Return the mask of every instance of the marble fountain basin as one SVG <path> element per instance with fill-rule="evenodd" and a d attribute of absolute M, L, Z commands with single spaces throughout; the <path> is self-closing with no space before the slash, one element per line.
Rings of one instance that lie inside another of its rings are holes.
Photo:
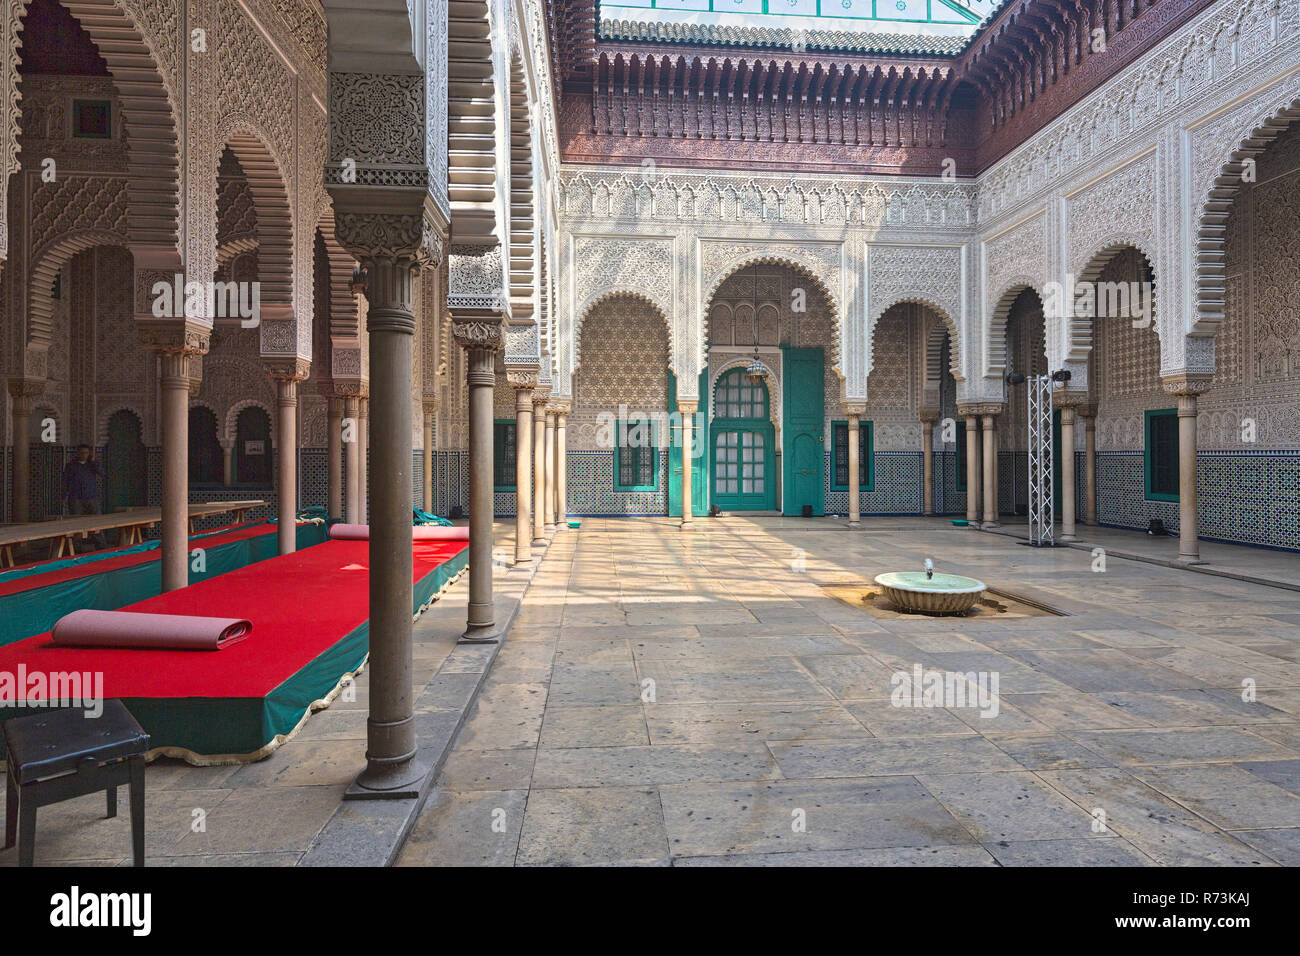
<path fill-rule="evenodd" d="M 954 574 L 936 573 L 929 577 L 923 572 L 890 572 L 877 575 L 873 581 L 881 588 L 886 599 L 903 610 L 932 614 L 954 614 L 966 612 L 979 600 L 985 589 L 985 584 L 977 579 Z"/>

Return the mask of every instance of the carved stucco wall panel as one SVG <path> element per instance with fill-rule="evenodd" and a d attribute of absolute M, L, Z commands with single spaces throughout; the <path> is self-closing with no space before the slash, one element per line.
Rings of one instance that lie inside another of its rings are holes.
<path fill-rule="evenodd" d="M 877 323 L 886 311 L 900 302 L 920 303 L 936 311 L 949 328 L 952 342 L 950 371 L 959 382 L 963 377 L 961 357 L 965 352 L 960 330 L 965 325 L 966 311 L 964 294 L 965 272 L 964 248 L 960 246 L 901 246 L 868 244 L 866 259 L 868 314 L 865 342 L 875 342 Z M 868 374 L 873 367 L 873 361 L 867 364 Z M 874 356 L 874 349 L 867 354 Z M 869 388 L 864 394 L 870 396 Z"/>

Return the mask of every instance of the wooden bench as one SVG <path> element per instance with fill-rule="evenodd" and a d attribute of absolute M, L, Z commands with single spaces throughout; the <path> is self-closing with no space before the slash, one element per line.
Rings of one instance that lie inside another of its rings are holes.
<path fill-rule="evenodd" d="M 144 530 L 162 521 L 161 507 L 155 506 L 140 506 L 128 508 L 108 515 L 90 515 L 59 518 L 48 521 L 0 527 L 0 567 L 16 567 L 13 548 L 40 540 L 51 540 L 50 560 L 76 555 L 76 537 L 84 539 L 97 532 L 119 529 L 123 532 L 119 547 L 142 543 Z M 236 523 L 242 522 L 249 511 L 266 505 L 265 500 L 241 500 L 235 501 L 191 503 L 189 509 L 188 532 L 193 534 L 195 520 L 217 514 L 234 513 Z"/>
<path fill-rule="evenodd" d="M 107 818 L 117 816 L 117 787 L 129 784 L 134 866 L 144 866 L 145 853 L 144 829 L 145 757 L 150 739 L 120 700 L 108 700 L 100 717 L 92 717 L 76 706 L 9 720 L 3 726 L 7 783 L 4 848 L 12 847 L 17 838 L 20 867 L 30 867 L 34 864 L 36 812 L 39 807 L 103 790 L 107 793 Z"/>

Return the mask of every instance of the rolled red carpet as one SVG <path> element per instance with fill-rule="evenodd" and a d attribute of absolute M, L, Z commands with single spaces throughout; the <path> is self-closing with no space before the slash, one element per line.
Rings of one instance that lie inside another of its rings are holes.
<path fill-rule="evenodd" d="M 248 620 L 241 619 L 82 609 L 66 615 L 56 623 L 51 633 L 52 642 L 57 646 L 135 649 L 153 649 L 214 651 L 244 640 L 251 632 L 252 626 Z"/>
<path fill-rule="evenodd" d="M 469 527 L 427 526 L 413 526 L 412 531 L 413 541 L 469 541 Z M 337 523 L 330 527 L 329 532 L 331 538 L 337 540 L 369 540 L 369 525 Z"/>

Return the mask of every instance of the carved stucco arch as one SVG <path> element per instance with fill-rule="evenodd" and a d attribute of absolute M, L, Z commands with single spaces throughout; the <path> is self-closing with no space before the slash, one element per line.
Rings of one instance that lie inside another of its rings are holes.
<path fill-rule="evenodd" d="M 258 251 L 258 272 L 263 318 L 273 320 L 294 318 L 295 264 L 294 217 L 282 165 L 268 144 L 271 140 L 254 123 L 242 116 L 223 120 L 214 141 L 229 148 L 238 161 L 247 181 L 256 219 L 255 229 Z"/>
<path fill-rule="evenodd" d="M 579 315 L 575 326 L 574 339 L 576 348 L 574 349 L 575 363 L 569 374 L 570 383 L 581 367 L 582 355 L 582 333 L 585 322 L 592 313 L 603 306 L 611 304 L 623 299 L 631 300 L 647 306 L 660 320 L 665 332 L 668 356 L 668 368 L 676 374 L 673 351 L 673 338 L 671 324 L 662 307 L 644 292 L 630 290 L 617 290 L 605 292 L 590 300 L 587 306 Z"/>
<path fill-rule="evenodd" d="M 962 351 L 958 323 L 946 309 L 933 300 L 922 296 L 904 296 L 896 299 L 875 313 L 868 326 L 867 350 L 874 354 L 875 330 L 880 319 L 893 307 L 900 304 L 912 304 L 919 305 L 932 312 L 939 321 L 938 327 L 947 331 L 950 343 L 950 357 L 949 370 L 957 383 L 965 380 L 961 365 Z"/>
<path fill-rule="evenodd" d="M 1154 273 L 1156 260 L 1144 241 L 1127 236 L 1107 240 L 1099 249 L 1091 253 L 1075 276 L 1076 283 L 1096 283 L 1105 269 L 1118 255 L 1129 249 L 1133 249 L 1143 257 Z M 1093 348 L 1093 316 L 1075 316 L 1072 308 L 1065 324 L 1065 361 L 1080 362 L 1086 361 Z M 1160 327 L 1160 315 L 1157 304 L 1158 281 L 1153 281 L 1152 304 L 1153 317 L 1151 326 L 1163 342 L 1164 336 Z"/>
<path fill-rule="evenodd" d="M 274 451 L 276 439 L 276 417 L 271 408 L 265 401 L 257 399 L 243 399 L 232 404 L 223 419 L 218 415 L 218 422 L 223 424 L 223 440 L 233 443 L 237 440 L 237 424 L 240 413 L 246 409 L 252 407 L 259 408 L 267 414 L 270 425 L 270 440 Z"/>
<path fill-rule="evenodd" d="M 244 235 L 230 238 L 218 245 L 216 252 L 216 262 L 217 270 L 220 271 L 230 265 L 234 260 L 247 253 L 258 250 L 258 242 L 255 235 Z"/>
<path fill-rule="evenodd" d="M 1233 112 L 1224 124 L 1228 146 L 1210 154 L 1210 162 L 1195 185 L 1193 213 L 1197 216 L 1194 253 L 1195 295 L 1190 333 L 1211 335 L 1219 330 L 1225 318 L 1226 279 L 1226 225 L 1241 184 L 1244 170 L 1300 117 L 1300 74 L 1293 73 L 1284 91 L 1266 90 Z M 1221 143 L 1217 126 L 1205 133 Z"/>
<path fill-rule="evenodd" d="M 142 0 L 63 0 L 63 6 L 75 17 L 96 46 L 112 77 L 121 107 L 127 158 L 127 234 L 133 250 L 149 250 L 152 267 L 180 270 L 181 169 L 180 144 L 173 93 L 159 68 L 154 49 L 159 40 L 140 28 L 141 22 L 156 22 L 156 17 L 142 16 Z M 30 0 L 16 0 L 11 12 L 15 26 L 4 66 L 12 93 L 10 124 L 10 155 L 3 158 L 4 176 L 18 169 L 17 143 L 20 109 L 17 98 L 22 27 Z"/>
<path fill-rule="evenodd" d="M 136 420 L 139 426 L 141 443 L 145 442 L 145 415 L 133 405 L 122 403 L 114 403 L 100 410 L 96 428 L 96 446 L 106 446 L 109 439 L 109 424 L 113 417 L 119 413 L 124 411 L 132 415 Z"/>
<path fill-rule="evenodd" d="M 986 336 L 986 376 L 1000 379 L 1007 371 L 1007 327 L 1011 309 L 1018 296 L 1028 289 L 1034 291 L 1041 303 L 1043 295 L 1039 280 L 1025 273 L 1010 277 L 1002 291 L 994 300 Z"/>
<path fill-rule="evenodd" d="M 126 235 L 115 230 L 91 229 L 66 233 L 44 244 L 33 252 L 28 275 L 26 336 L 28 345 L 38 345 L 41 337 L 38 333 L 44 331 L 46 340 L 42 345 L 48 345 L 48 336 L 53 320 L 53 285 L 56 277 L 72 258 L 82 252 L 98 246 L 129 247 Z"/>
<path fill-rule="evenodd" d="M 842 382 L 844 377 L 841 361 L 844 313 L 839 295 L 832 292 L 827 282 L 818 277 L 817 270 L 825 268 L 825 261 L 817 262 L 811 252 L 793 245 L 777 251 L 749 250 L 717 264 L 711 273 L 703 276 L 702 287 L 705 291 L 698 314 L 702 324 L 698 332 L 700 347 L 698 354 L 701 369 L 707 361 L 708 346 L 703 323 L 711 309 L 718 290 L 735 273 L 755 266 L 766 265 L 784 266 L 798 273 L 814 285 L 823 297 L 830 312 L 831 336 L 831 366 Z M 842 269 L 838 263 L 835 268 L 837 273 Z"/>

